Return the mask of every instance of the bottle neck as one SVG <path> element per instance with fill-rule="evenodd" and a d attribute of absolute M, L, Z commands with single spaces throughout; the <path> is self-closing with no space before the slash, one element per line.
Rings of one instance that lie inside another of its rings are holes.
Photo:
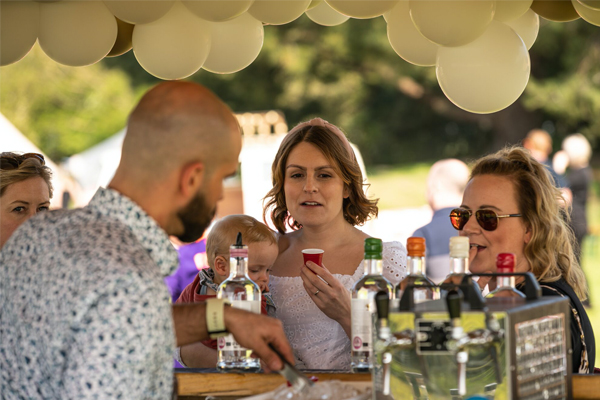
<path fill-rule="evenodd" d="M 425 257 L 412 256 L 408 256 L 407 261 L 409 274 L 414 275 L 418 275 L 425 276 Z"/>
<path fill-rule="evenodd" d="M 230 257 L 230 273 L 229 278 L 238 278 L 247 276 L 248 271 L 247 268 L 247 258 L 241 257 Z"/>
<path fill-rule="evenodd" d="M 363 261 L 364 271 L 364 275 L 382 275 L 383 272 L 382 261 L 381 259 L 364 259 Z"/>
<path fill-rule="evenodd" d="M 515 276 L 500 276 L 497 278 L 498 284 L 496 285 L 500 288 L 505 287 L 516 288 Z"/>
<path fill-rule="evenodd" d="M 468 258 L 456 257 L 451 257 L 450 260 L 450 273 L 453 274 L 465 274 L 468 270 Z"/>

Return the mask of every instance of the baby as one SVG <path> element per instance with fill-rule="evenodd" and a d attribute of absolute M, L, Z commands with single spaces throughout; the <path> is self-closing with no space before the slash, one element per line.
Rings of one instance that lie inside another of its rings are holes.
<path fill-rule="evenodd" d="M 184 289 L 176 303 L 202 302 L 211 297 L 215 297 L 219 285 L 230 275 L 229 254 L 229 247 L 235 243 L 238 232 L 242 233 L 243 243 L 248 246 L 248 276 L 260 287 L 262 294 L 261 310 L 263 314 L 274 314 L 275 307 L 268 291 L 269 273 L 278 255 L 278 248 L 276 236 L 269 228 L 252 217 L 244 215 L 230 215 L 218 221 L 211 230 L 207 238 L 206 249 L 208 263 L 210 268 L 201 270 L 192 283 Z M 185 367 L 194 368 L 215 368 L 217 361 L 217 343 L 215 339 L 184 346 L 176 349 L 175 356 L 176 360 Z"/>

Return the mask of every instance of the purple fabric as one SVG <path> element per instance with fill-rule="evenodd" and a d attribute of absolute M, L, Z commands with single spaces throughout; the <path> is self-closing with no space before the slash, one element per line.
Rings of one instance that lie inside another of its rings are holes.
<path fill-rule="evenodd" d="M 169 289 L 173 303 L 176 302 L 184 288 L 193 281 L 199 270 L 194 261 L 195 256 L 200 253 L 205 253 L 206 249 L 206 239 L 203 239 L 197 242 L 182 246 L 178 249 L 179 257 L 179 266 L 175 273 L 165 278 L 164 277 L 165 283 Z M 207 266 L 202 266 L 199 268 L 206 267 Z"/>

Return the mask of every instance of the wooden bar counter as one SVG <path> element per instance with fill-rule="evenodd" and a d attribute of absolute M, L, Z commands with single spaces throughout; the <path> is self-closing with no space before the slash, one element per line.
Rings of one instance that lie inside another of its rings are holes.
<path fill-rule="evenodd" d="M 286 382 L 279 374 L 209 373 L 191 372 L 176 372 L 179 400 L 202 400 L 209 396 L 214 396 L 224 400 L 232 400 L 271 391 Z M 573 375 L 573 400 L 579 400 L 600 399 L 600 374 L 596 375 Z M 316 376 L 320 381 L 333 380 L 360 382 L 370 382 L 372 376 L 367 373 L 352 374 L 348 373 L 306 373 L 310 376 Z"/>

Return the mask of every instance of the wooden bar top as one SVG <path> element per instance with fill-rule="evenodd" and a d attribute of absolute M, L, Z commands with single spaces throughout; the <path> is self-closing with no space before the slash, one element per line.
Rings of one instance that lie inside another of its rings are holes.
<path fill-rule="evenodd" d="M 234 399 L 264 393 L 272 390 L 285 383 L 284 378 L 275 373 L 270 374 L 222 373 L 176 372 L 176 376 L 178 384 L 178 394 L 182 400 L 204 399 L 207 395 L 227 399 Z M 600 374 L 595 375 L 573 375 L 573 400 L 579 400 L 600 399 Z M 369 373 L 307 373 L 307 375 L 317 377 L 319 381 L 332 380 L 359 382 L 368 382 L 372 379 Z"/>

